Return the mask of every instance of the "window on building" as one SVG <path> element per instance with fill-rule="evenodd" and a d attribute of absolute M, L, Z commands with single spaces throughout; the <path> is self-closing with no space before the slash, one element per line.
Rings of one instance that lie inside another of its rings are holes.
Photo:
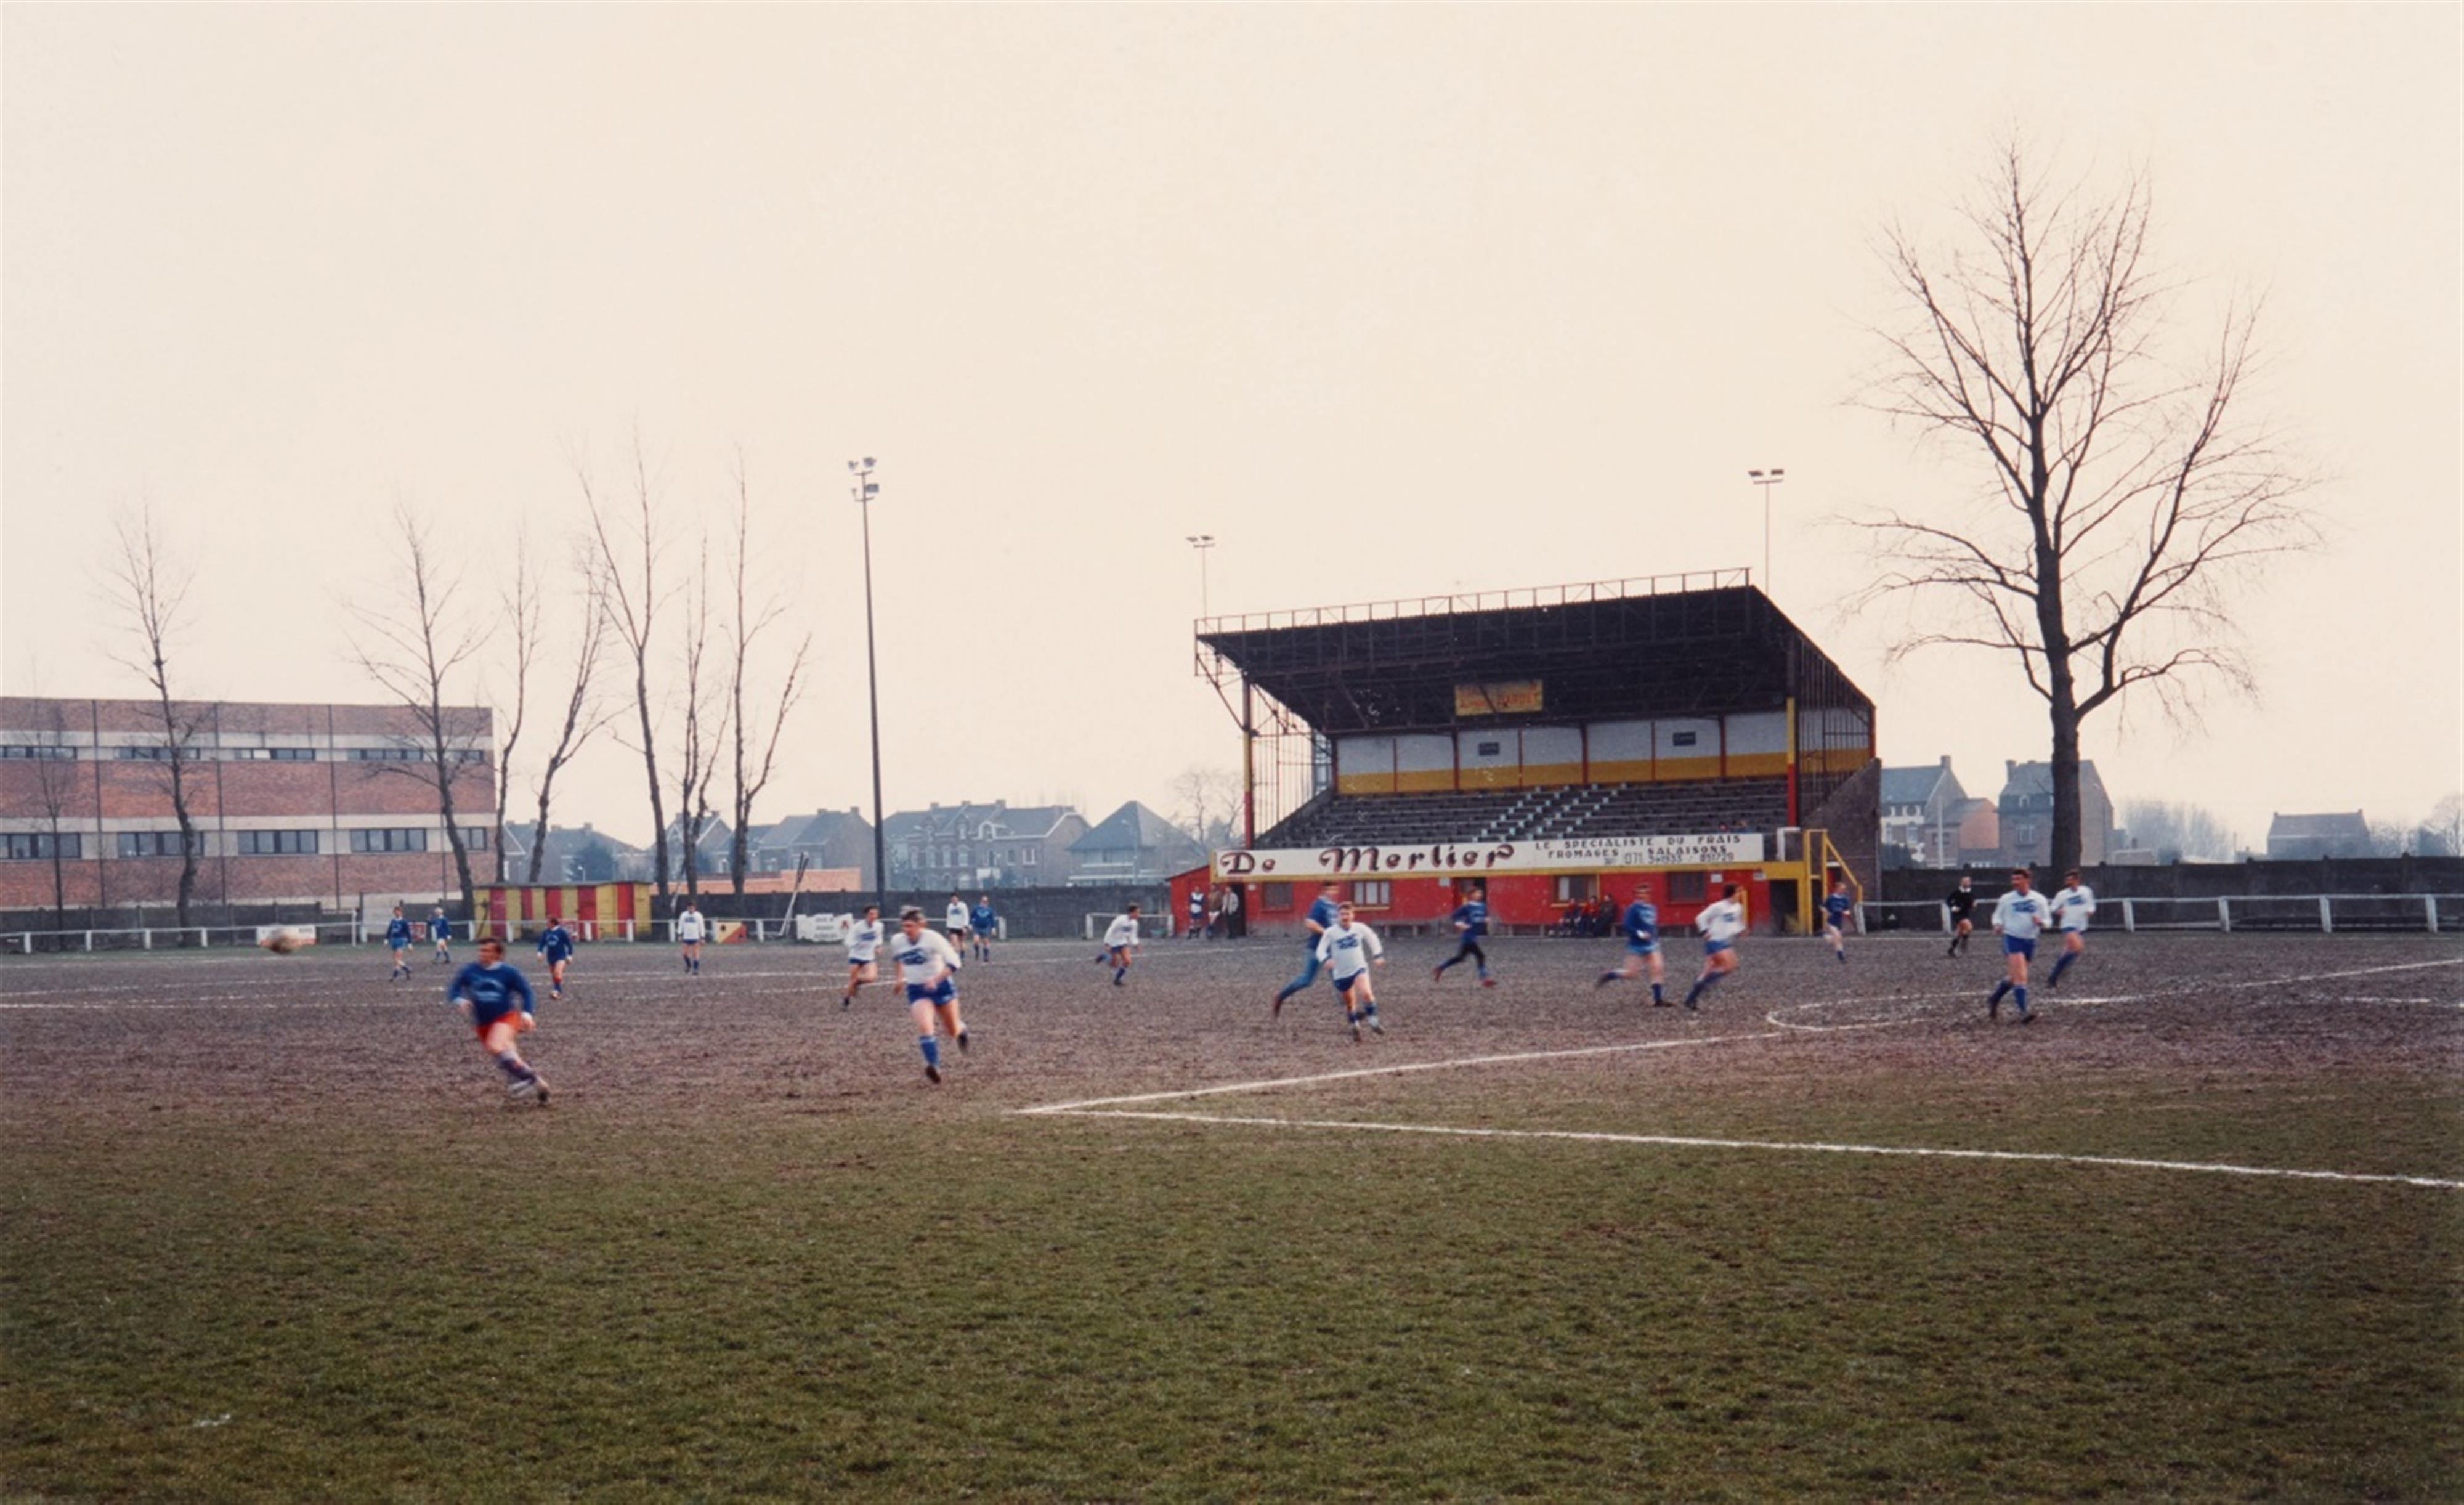
<path fill-rule="evenodd" d="M 1554 881 L 1553 897 L 1559 903 L 1587 901 L 1593 896 L 1595 880 L 1591 874 L 1570 874 L 1557 876 Z"/>
<path fill-rule="evenodd" d="M 350 851 L 360 853 L 407 852 L 423 852 L 429 850 L 429 830 L 423 828 L 401 829 L 355 829 L 350 833 Z"/>
<path fill-rule="evenodd" d="M 389 746 L 385 747 L 363 747 L 350 750 L 353 760 L 366 762 L 423 762 L 427 760 L 426 750 L 413 746 Z"/>
<path fill-rule="evenodd" d="M 237 833 L 237 853 L 243 855 L 315 854 L 319 852 L 319 833 L 312 830 L 243 830 Z"/>
<path fill-rule="evenodd" d="M 483 828 L 464 828 L 463 832 L 464 846 L 471 851 L 488 851 L 491 835 L 490 830 Z"/>
<path fill-rule="evenodd" d="M 40 744 L 0 744 L 0 759 L 34 761 L 75 761 L 77 750 L 70 746 Z"/>
<path fill-rule="evenodd" d="M 1392 884 L 1390 880 L 1358 880 L 1350 885 L 1351 899 L 1356 908 L 1382 909 L 1392 906 Z"/>
<path fill-rule="evenodd" d="M 1287 882 L 1269 882 L 1260 886 L 1261 891 L 1260 907 L 1265 911 L 1289 911 L 1292 905 L 1293 885 Z"/>
<path fill-rule="evenodd" d="M 150 761 L 159 762 L 169 761 L 169 749 L 162 744 L 117 745 L 112 751 L 116 761 Z"/>
<path fill-rule="evenodd" d="M 117 834 L 117 854 L 124 857 L 179 856 L 182 851 L 180 832 L 176 829 L 165 830 L 123 831 Z M 205 850 L 205 832 L 194 832 L 188 848 L 192 852 L 201 855 Z"/>
<path fill-rule="evenodd" d="M 10 832 L 0 839 L 0 855 L 9 860 L 51 859 L 55 855 L 66 860 L 82 857 L 81 833 L 65 832 L 55 835 L 49 832 Z"/>
<path fill-rule="evenodd" d="M 316 749 L 307 747 L 232 747 L 224 750 L 223 757 L 228 761 L 316 762 Z"/>
<path fill-rule="evenodd" d="M 1672 872 L 1667 877 L 1667 892 L 1669 899 L 1674 903 L 1702 902 L 1707 897 L 1707 880 L 1705 872 Z"/>
<path fill-rule="evenodd" d="M 1021 865 L 1026 867 L 1034 867 L 1040 864 L 1040 849 L 1034 848 L 1023 849 L 1021 856 Z"/>

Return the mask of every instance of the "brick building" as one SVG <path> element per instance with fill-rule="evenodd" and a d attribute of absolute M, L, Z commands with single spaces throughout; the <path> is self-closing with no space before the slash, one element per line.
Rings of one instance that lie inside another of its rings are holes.
<path fill-rule="evenodd" d="M 430 896 L 459 892 L 429 753 L 414 716 L 399 706 L 186 702 L 175 704 L 180 761 L 196 832 L 196 899 L 210 903 L 280 899 L 356 903 L 360 896 Z M 0 697 L 0 909 L 170 904 L 176 900 L 182 859 L 170 791 L 171 757 L 160 712 L 151 702 Z M 494 878 L 493 717 L 484 707 L 449 709 L 452 794 L 476 881 Z"/>

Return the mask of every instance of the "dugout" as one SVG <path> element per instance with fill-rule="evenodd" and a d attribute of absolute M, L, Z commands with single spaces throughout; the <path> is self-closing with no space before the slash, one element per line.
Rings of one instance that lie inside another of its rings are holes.
<path fill-rule="evenodd" d="M 1874 880 L 1880 819 L 1873 702 L 1738 569 L 1214 618 L 1197 625 L 1196 668 L 1221 694 L 1243 737 L 1243 845 L 1214 853 L 1214 878 L 1242 885 L 1253 931 L 1294 930 L 1319 879 L 1336 878 L 1370 920 L 1398 927 L 1438 924 L 1470 880 L 1484 881 L 1498 923 L 1517 929 L 1553 928 L 1586 903 L 1619 904 L 1640 882 L 1675 925 L 1737 881 L 1757 917 L 1808 920 L 1825 872 L 1846 872 L 1859 894 Z"/>

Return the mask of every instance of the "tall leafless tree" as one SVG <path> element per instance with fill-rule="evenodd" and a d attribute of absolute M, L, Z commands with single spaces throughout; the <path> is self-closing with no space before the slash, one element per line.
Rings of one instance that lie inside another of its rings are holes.
<path fill-rule="evenodd" d="M 730 864 L 733 894 L 742 896 L 751 861 L 751 832 L 754 806 L 772 775 L 785 719 L 802 694 L 803 675 L 813 642 L 809 631 L 800 638 L 786 663 L 782 682 L 764 731 L 757 731 L 747 713 L 747 695 L 757 641 L 784 615 L 784 605 L 774 595 L 753 603 L 748 583 L 751 533 L 749 480 L 740 452 L 733 468 L 738 501 L 731 557 L 733 609 L 730 621 L 729 719 L 733 734 L 732 824 Z"/>
<path fill-rule="evenodd" d="M 2007 653 L 2049 711 L 2054 803 L 2052 868 L 2075 866 L 2081 851 L 2080 722 L 2139 686 L 2178 711 L 2203 679 L 2251 686 L 2230 616 L 2232 593 L 2272 556 L 2307 544 L 2315 534 L 2298 500 L 2311 483 L 2265 428 L 2244 420 L 2242 395 L 2254 369 L 2255 304 L 2230 307 L 2203 347 L 2180 359 L 2183 288 L 2151 264 L 2151 193 L 2140 179 L 2102 198 L 2083 184 L 2050 186 L 2016 143 L 2005 144 L 1949 248 L 1938 251 L 1894 226 L 1883 244 L 1900 317 L 1877 331 L 1885 358 L 1862 402 L 1977 466 L 1982 480 L 1969 503 L 1919 514 L 1890 509 L 1864 520 L 1885 565 L 1859 604 L 1903 595 L 1941 608 L 1895 644 L 1895 655 L 1943 644 Z"/>
<path fill-rule="evenodd" d="M 583 570 L 583 615 L 569 686 L 557 737 L 541 765 L 536 790 L 537 807 L 526 882 L 535 884 L 539 881 L 550 828 L 551 794 L 557 776 L 606 724 L 613 713 L 596 694 L 594 683 L 608 631 L 607 597 L 600 571 L 594 567 Z"/>
<path fill-rule="evenodd" d="M 614 498 L 603 498 L 585 464 L 575 465 L 593 533 L 610 629 L 630 655 L 633 669 L 633 702 L 638 716 L 639 741 L 632 745 L 644 761 L 653 836 L 653 872 L 658 896 L 664 900 L 671 892 L 665 797 L 658 771 L 655 702 L 651 687 L 650 667 L 656 642 L 655 627 L 662 601 L 659 576 L 664 548 L 654 514 L 654 490 L 639 433 L 634 434 L 631 449 L 632 495 L 621 518 Z"/>
<path fill-rule="evenodd" d="M 502 728 L 502 741 L 497 752 L 495 809 L 495 879 L 501 884 L 510 878 L 505 834 L 513 789 L 516 751 L 524 730 L 531 673 L 543 646 L 544 604 L 540 584 L 534 570 L 528 535 L 526 530 L 517 535 L 511 585 L 500 596 L 503 637 L 510 647 L 511 695 L 496 705 L 496 719 Z"/>
<path fill-rule="evenodd" d="M 106 567 L 106 584 L 131 645 L 118 659 L 144 678 L 163 735 L 158 757 L 147 761 L 162 773 L 179 832 L 182 863 L 176 892 L 176 918 L 184 931 L 189 922 L 201 841 L 192 803 L 196 789 L 187 771 L 203 758 L 197 741 L 206 723 L 207 711 L 175 698 L 168 664 L 175 638 L 184 625 L 182 613 L 193 575 L 193 564 L 175 555 L 149 503 L 121 518 L 116 524 L 117 553 Z"/>
<path fill-rule="evenodd" d="M 372 604 L 355 604 L 350 610 L 360 626 L 350 646 L 354 662 L 410 715 L 415 731 L 406 741 L 420 753 L 416 762 L 377 764 L 379 773 L 414 778 L 433 788 L 466 912 L 476 898 L 467 842 L 457 812 L 454 777 L 466 761 L 459 742 L 469 730 L 448 706 L 448 685 L 473 668 L 487 635 L 459 605 L 463 577 L 442 560 L 426 530 L 407 506 L 398 505 L 394 517 L 401 553 L 394 563 L 392 590 L 376 592 Z"/>
<path fill-rule="evenodd" d="M 716 767 L 717 748 L 727 730 L 728 714 L 723 700 L 715 705 L 706 669 L 711 632 L 707 541 L 703 542 L 693 578 L 686 586 L 684 653 L 682 663 L 682 722 L 677 761 L 679 861 L 687 896 L 698 900 L 699 843 L 714 815 L 709 797 Z"/>
<path fill-rule="evenodd" d="M 1202 847 L 1232 845 L 1232 825 L 1239 807 L 1241 785 L 1239 775 L 1229 770 L 1193 765 L 1175 778 L 1171 786 L 1182 828 Z"/>

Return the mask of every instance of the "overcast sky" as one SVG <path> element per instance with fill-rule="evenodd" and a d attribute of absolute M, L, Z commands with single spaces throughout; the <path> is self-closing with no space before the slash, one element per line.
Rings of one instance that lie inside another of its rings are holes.
<path fill-rule="evenodd" d="M 2042 709 L 1995 660 L 1936 653 L 1886 668 L 1881 625 L 1840 609 L 1871 567 L 1823 519 L 1950 493 L 1972 479 L 1852 406 L 1888 302 L 1875 235 L 1894 217 L 1932 233 L 2011 128 L 2096 182 L 2150 172 L 2160 255 L 2207 293 L 2264 292 L 2267 379 L 2249 394 L 2331 478 L 2316 497 L 2330 542 L 2242 602 L 2259 699 L 2213 698 L 2192 725 L 2139 711 L 2091 721 L 2086 741 L 2115 794 L 2203 801 L 2259 841 L 2269 811 L 2344 808 L 2409 819 L 2464 781 L 2464 476 L 2459 476 L 2459 229 L 2464 221 L 2457 8 L 891 9 L 10 8 L 1 15 L 0 255 L 0 678 L 12 693 L 124 695 L 139 687 L 108 660 L 94 579 L 115 509 L 150 498 L 200 563 L 178 683 L 199 697 L 366 699 L 341 651 L 346 603 L 380 587 L 391 507 L 407 501 L 484 575 L 522 525 L 561 558 L 580 555 L 574 454 L 608 473 L 637 429 L 658 467 L 663 523 L 679 540 L 726 519 L 729 454 L 747 454 L 766 564 L 823 650 L 766 813 L 868 802 L 861 584 L 844 460 L 878 456 L 883 740 L 891 807 L 968 798 L 1169 804 L 1177 771 L 1239 761 L 1230 720 L 1188 671 L 1200 572 L 1184 535 L 1213 533 L 1212 604 L 1243 610 L 1760 564 L 1762 513 L 1745 470 L 1780 465 L 1773 593 L 1876 699 L 1887 761 L 1954 757 L 1971 793 L 2047 746 Z M 572 774 L 560 811 L 646 839 L 638 764 L 605 744 Z"/>

